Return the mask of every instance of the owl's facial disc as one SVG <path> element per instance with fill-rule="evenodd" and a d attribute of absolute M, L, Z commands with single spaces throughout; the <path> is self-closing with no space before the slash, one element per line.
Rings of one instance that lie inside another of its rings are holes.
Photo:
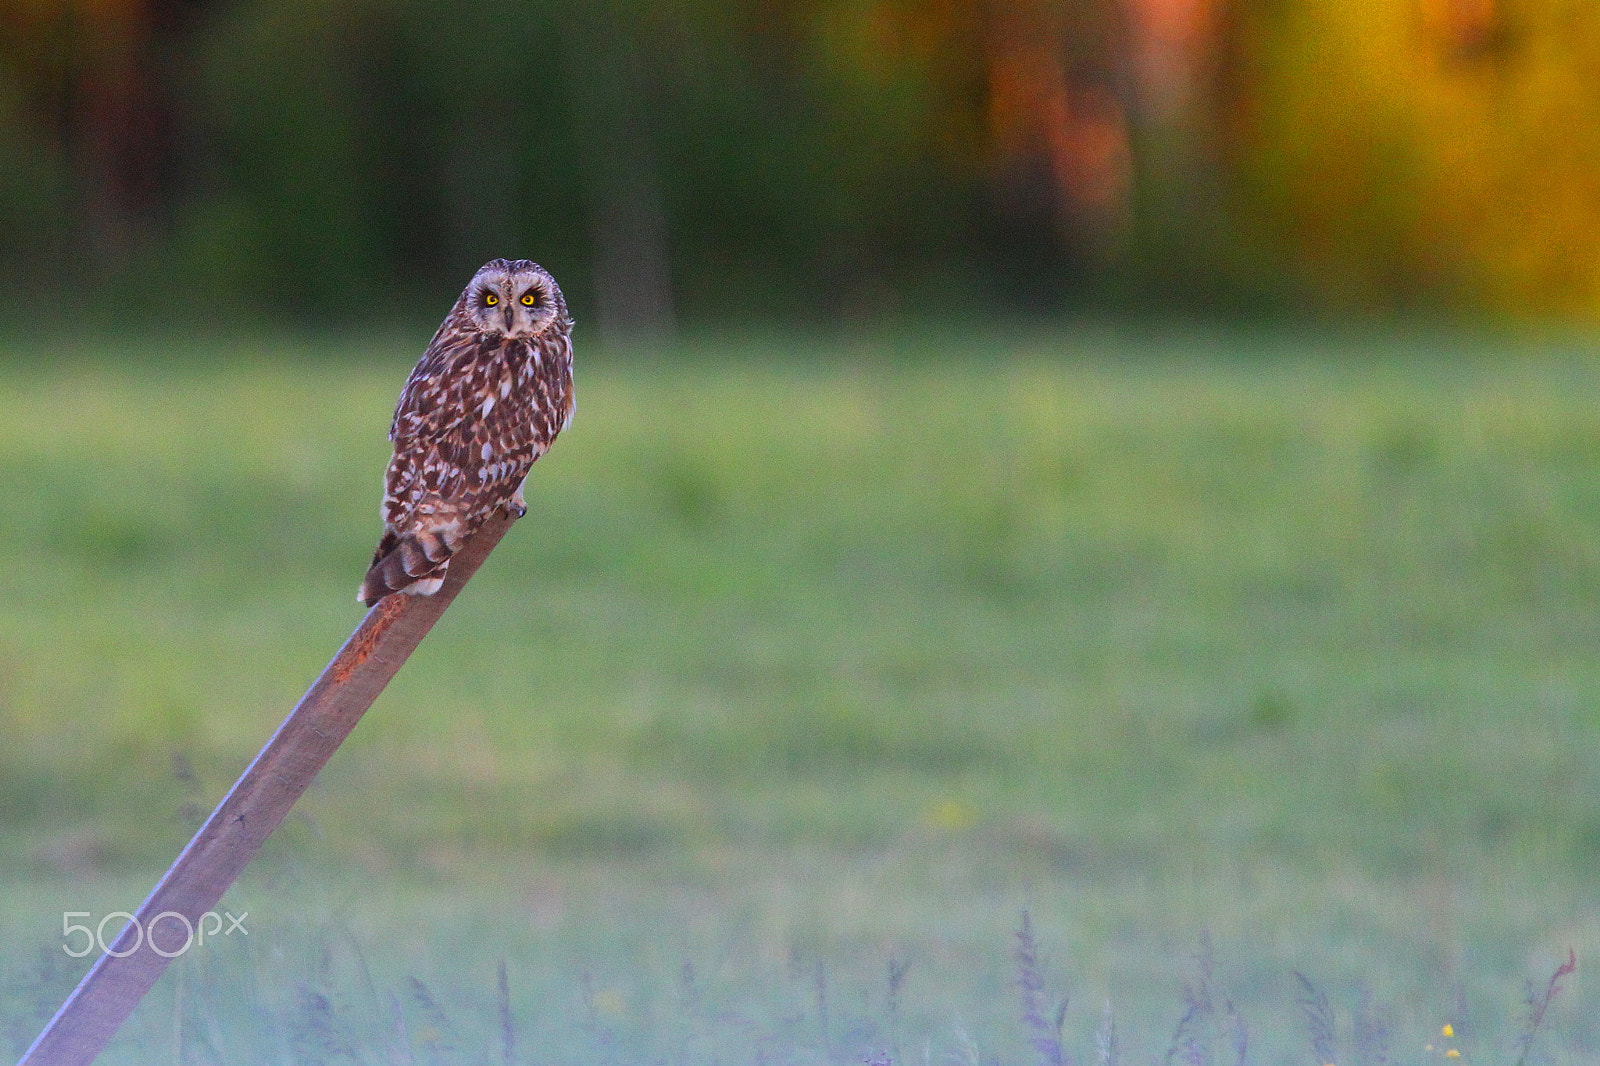
<path fill-rule="evenodd" d="M 470 288 L 469 309 L 476 327 L 482 332 L 509 337 L 532 337 L 543 333 L 557 316 L 560 300 L 549 277 L 531 263 L 514 263 L 498 260 L 485 266 L 474 279 Z"/>

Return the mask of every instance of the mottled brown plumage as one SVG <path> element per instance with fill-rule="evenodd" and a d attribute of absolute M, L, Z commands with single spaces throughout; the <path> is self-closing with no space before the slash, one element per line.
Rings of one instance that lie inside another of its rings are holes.
<path fill-rule="evenodd" d="M 369 606 L 390 593 L 433 594 L 441 585 L 451 557 L 464 541 L 500 508 L 517 518 L 527 511 L 521 488 L 530 468 L 569 422 L 573 411 L 571 321 L 558 286 L 546 271 L 530 261 L 493 260 L 478 271 L 445 320 L 404 386 L 390 431 L 395 450 L 387 472 L 383 512 L 384 532 L 358 597 Z"/>

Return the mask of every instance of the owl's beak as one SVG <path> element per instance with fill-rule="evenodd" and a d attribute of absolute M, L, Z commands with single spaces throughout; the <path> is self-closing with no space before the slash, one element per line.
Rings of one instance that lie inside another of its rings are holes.
<path fill-rule="evenodd" d="M 509 300 L 505 300 L 502 311 L 505 325 L 505 330 L 507 334 L 511 333 L 513 326 L 514 304 Z"/>

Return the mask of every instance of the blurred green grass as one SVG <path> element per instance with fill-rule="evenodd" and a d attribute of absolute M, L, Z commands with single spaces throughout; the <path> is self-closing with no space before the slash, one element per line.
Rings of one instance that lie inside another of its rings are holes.
<path fill-rule="evenodd" d="M 1600 859 L 1600 410 L 1600 365 L 1569 353 L 1372 338 L 1336 339 L 1086 333 L 982 338 L 961 348 L 917 337 L 826 343 L 708 341 L 651 358 L 579 357 L 577 419 L 529 484 L 530 511 L 368 716 L 239 889 L 258 916 L 251 943 L 286 988 L 298 978 L 280 943 L 321 944 L 314 913 L 401 969 L 432 958 L 444 979 L 490 983 L 496 953 L 519 959 L 518 981 L 554 963 L 626 973 L 644 989 L 697 952 L 781 968 L 796 951 L 876 968 L 896 954 L 935 974 L 925 1010 L 960 1001 L 975 1040 L 1007 1049 L 1009 934 L 1025 906 L 1087 999 L 1076 1009 L 1091 1030 L 1107 994 L 1168 1025 L 1131 1038 L 1163 1048 L 1188 945 L 1205 929 L 1230 957 L 1241 1003 L 1282 1007 L 1290 969 L 1371 991 L 1419 1019 L 1514 1000 L 1518 982 L 1600 942 L 1592 869 Z M 165 363 L 146 350 L 12 351 L 0 382 L 0 537 L 11 553 L 0 590 L 0 880 L 14 887 L 0 921 L 14 958 L 56 950 L 62 908 L 129 909 L 361 616 L 353 594 L 373 541 L 388 414 L 412 358 L 401 346 L 343 344 L 187 349 Z M 1600 1028 L 1564 1016 L 1571 1047 L 1591 1047 Z"/>

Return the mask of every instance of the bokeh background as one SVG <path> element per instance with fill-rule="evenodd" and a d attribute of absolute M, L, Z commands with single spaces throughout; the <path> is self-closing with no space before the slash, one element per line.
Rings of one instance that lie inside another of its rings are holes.
<path fill-rule="evenodd" d="M 1597 29 L 1586 7 L 1555 0 L 1359 0 L 1281 5 L 1243 0 L 766 2 L 580 3 L 563 8 L 415 2 L 11 1 L 3 8 L 0 223 L 8 301 L 25 312 L 68 293 L 112 323 L 272 314 L 342 323 L 429 306 L 477 264 L 515 245 L 549 262 L 592 327 L 627 329 L 774 315 L 872 321 L 885 314 L 1099 307 L 1244 313 L 1312 307 L 1592 318 L 1600 299 L 1593 248 L 1600 225 Z"/>
<path fill-rule="evenodd" d="M 578 417 L 529 484 L 531 508 L 224 903 L 250 932 L 198 946 L 175 964 L 106 1056 L 118 1062 L 963 1063 L 1592 1062 L 1600 1035 L 1582 968 L 1545 1004 L 1557 966 L 1600 949 L 1600 664 L 1600 362 L 1600 13 L 1574 0 L 593 0 L 565 5 L 419 0 L 3 0 L 0 4 L 0 730 L 0 1051 L 20 1052 L 83 971 L 62 924 L 132 909 L 358 619 L 353 593 L 371 549 L 394 395 L 462 283 L 489 257 L 534 257 L 559 278 L 577 320 Z"/>

